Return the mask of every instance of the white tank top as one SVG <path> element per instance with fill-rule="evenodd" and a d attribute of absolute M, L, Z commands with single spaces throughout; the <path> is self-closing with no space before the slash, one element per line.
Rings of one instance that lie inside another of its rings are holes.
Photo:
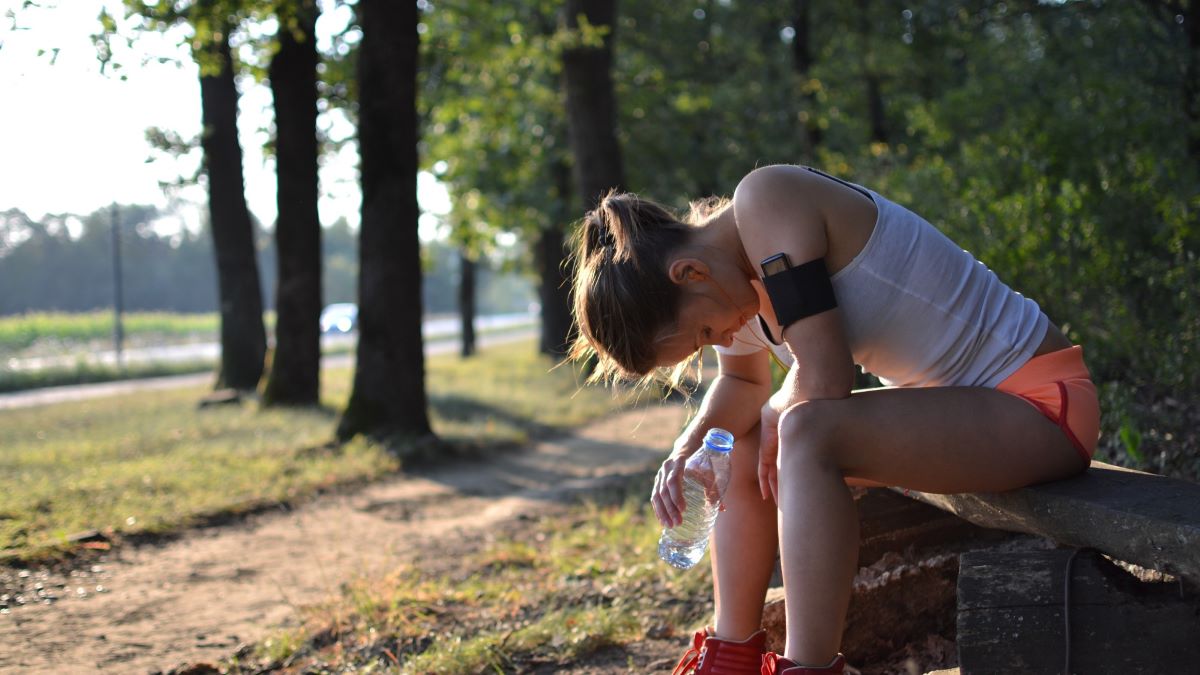
<path fill-rule="evenodd" d="M 874 231 L 858 256 L 831 277 L 854 362 L 888 385 L 906 387 L 943 386 L 996 386 L 1032 357 L 1047 331 L 1048 321 L 1036 303 L 1009 288 L 991 271 L 920 216 L 874 192 L 839 180 L 874 199 L 878 213 Z M 715 346 L 717 352 L 731 355 L 748 354 L 770 347 L 788 366 L 793 361 L 785 346 L 771 344 L 758 322 L 750 322 L 736 334 L 732 347 Z"/>

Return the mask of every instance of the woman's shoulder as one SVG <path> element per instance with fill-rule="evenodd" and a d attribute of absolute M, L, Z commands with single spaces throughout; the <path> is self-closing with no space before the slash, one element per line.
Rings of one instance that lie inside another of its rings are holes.
<path fill-rule="evenodd" d="M 739 232 L 750 256 L 765 250 L 764 256 L 782 249 L 798 262 L 818 257 L 828 257 L 827 263 L 832 271 L 839 269 L 861 250 L 874 228 L 878 212 L 874 197 L 864 188 L 811 168 L 793 165 L 772 165 L 755 169 L 740 181 L 733 198 L 733 208 Z"/>
<path fill-rule="evenodd" d="M 812 229 L 801 225 L 808 224 L 817 227 L 822 223 L 820 215 L 822 199 L 815 191 L 817 187 L 810 172 L 801 167 L 792 165 L 772 165 L 758 168 L 744 176 L 735 189 L 732 201 L 732 210 L 744 242 L 749 243 L 758 237 L 768 233 L 775 235 L 779 234 L 778 228 L 783 224 L 798 225 L 802 227 L 788 227 L 789 231 Z"/>
<path fill-rule="evenodd" d="M 739 182 L 735 190 L 733 199 L 736 206 L 739 199 L 743 202 L 782 192 L 793 195 L 796 190 L 810 189 L 816 186 L 820 176 L 805 167 L 797 165 L 775 164 L 756 168 L 744 176 Z"/>

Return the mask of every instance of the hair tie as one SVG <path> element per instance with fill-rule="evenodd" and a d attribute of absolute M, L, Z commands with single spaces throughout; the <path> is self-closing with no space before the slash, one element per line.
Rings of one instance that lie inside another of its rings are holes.
<path fill-rule="evenodd" d="M 615 249 L 616 245 L 616 240 L 610 226 L 606 223 L 601 226 L 597 237 L 599 245 L 602 247 L 611 247 Z"/>

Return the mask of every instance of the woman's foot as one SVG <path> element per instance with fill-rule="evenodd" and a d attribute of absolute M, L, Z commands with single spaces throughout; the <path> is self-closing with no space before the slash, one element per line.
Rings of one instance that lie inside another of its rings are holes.
<path fill-rule="evenodd" d="M 804 666 L 797 664 L 786 658 L 773 653 L 767 653 L 762 658 L 760 675 L 839 675 L 844 672 L 845 662 L 843 655 L 839 653 L 829 664 L 820 667 Z"/>
<path fill-rule="evenodd" d="M 766 636 L 765 631 L 759 630 L 743 641 L 735 641 L 723 639 L 713 636 L 710 628 L 694 634 L 693 643 L 676 666 L 672 675 L 759 675 L 764 656 Z"/>

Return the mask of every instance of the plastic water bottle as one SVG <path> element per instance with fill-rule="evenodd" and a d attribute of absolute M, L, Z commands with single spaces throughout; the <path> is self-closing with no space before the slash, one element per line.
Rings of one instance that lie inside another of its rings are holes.
<path fill-rule="evenodd" d="M 662 560 L 679 569 L 688 569 L 694 566 L 703 556 L 707 548 L 710 532 L 719 513 L 719 504 L 729 481 L 731 460 L 730 455 L 734 442 L 733 434 L 718 428 L 711 428 L 706 434 L 702 447 L 689 458 L 685 466 L 683 488 L 685 507 L 681 524 L 672 528 L 664 528 L 659 544 L 659 555 Z"/>

